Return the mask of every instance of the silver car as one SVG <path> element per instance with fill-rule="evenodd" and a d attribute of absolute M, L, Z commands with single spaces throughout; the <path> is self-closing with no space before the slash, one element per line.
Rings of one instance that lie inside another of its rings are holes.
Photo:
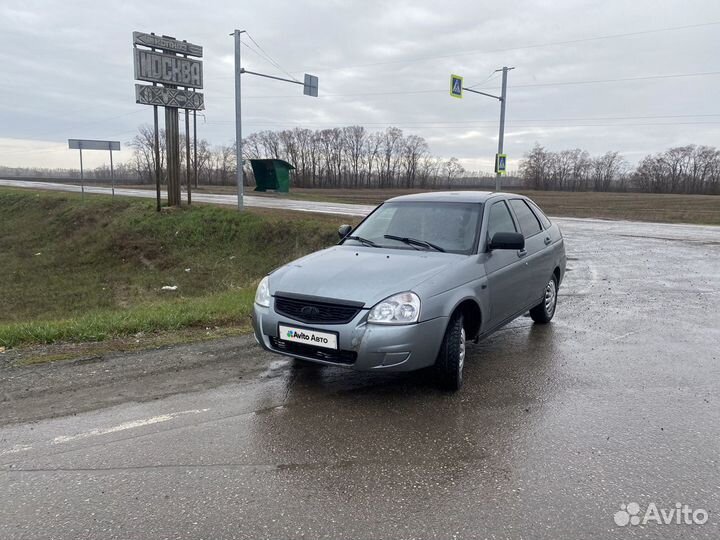
<path fill-rule="evenodd" d="M 565 272 L 566 258 L 562 233 L 529 198 L 517 194 L 463 191 L 415 194 L 393 198 L 380 205 L 355 228 L 340 226 L 340 244 L 311 254 L 276 269 L 260 281 L 254 302 L 253 325 L 257 342 L 267 350 L 305 361 L 371 371 L 408 371 L 434 366 L 440 386 L 456 391 L 462 385 L 466 340 L 482 339 L 527 311 L 536 323 L 548 323 L 555 313 L 558 289 Z"/>

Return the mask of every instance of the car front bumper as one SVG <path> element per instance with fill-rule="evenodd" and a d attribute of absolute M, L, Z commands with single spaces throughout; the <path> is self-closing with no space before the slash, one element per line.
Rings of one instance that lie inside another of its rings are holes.
<path fill-rule="evenodd" d="M 366 320 L 368 311 L 363 309 L 351 322 L 344 324 L 307 324 L 277 313 L 273 310 L 272 305 L 267 308 L 254 304 L 252 321 L 256 339 L 261 346 L 269 351 L 322 364 L 339 366 L 359 370 L 411 371 L 434 365 L 448 322 L 447 317 L 441 317 L 409 325 L 386 325 L 368 324 Z M 324 354 L 326 350 L 312 347 L 300 350 L 296 347 L 290 351 L 284 348 L 285 342 L 279 341 L 278 324 L 338 334 L 338 348 L 344 359 L 333 358 L 333 354 Z"/>

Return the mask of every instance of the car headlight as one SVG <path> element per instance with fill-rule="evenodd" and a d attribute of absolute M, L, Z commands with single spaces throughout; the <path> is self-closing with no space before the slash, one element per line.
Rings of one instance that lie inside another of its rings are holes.
<path fill-rule="evenodd" d="M 257 288 L 255 299 L 255 303 L 263 307 L 270 307 L 270 299 L 271 297 L 268 284 L 269 279 L 266 275 L 260 282 Z"/>
<path fill-rule="evenodd" d="M 392 296 L 380 302 L 371 309 L 368 318 L 368 323 L 395 325 L 409 324 L 417 322 L 420 311 L 420 299 L 415 293 L 409 292 L 404 292 Z"/>

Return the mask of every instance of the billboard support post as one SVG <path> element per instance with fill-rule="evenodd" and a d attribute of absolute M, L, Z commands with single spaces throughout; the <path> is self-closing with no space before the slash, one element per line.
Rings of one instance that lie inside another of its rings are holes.
<path fill-rule="evenodd" d="M 191 205 L 191 177 L 190 173 L 191 169 L 190 165 L 191 161 L 190 150 L 190 141 L 189 118 L 189 110 L 185 108 L 185 126 L 186 158 L 186 179 L 187 195 L 188 205 Z"/>
<path fill-rule="evenodd" d="M 180 206 L 181 202 L 180 197 L 180 179 L 179 175 L 180 171 L 179 162 L 179 126 L 178 109 L 174 108 L 166 107 L 165 112 L 166 159 L 166 167 L 167 173 L 166 182 L 168 206 Z"/>
<path fill-rule="evenodd" d="M 161 170 L 160 161 L 159 138 L 159 132 L 158 107 L 153 105 L 154 115 L 154 141 L 155 169 L 156 191 L 156 211 L 161 212 Z"/>
<path fill-rule="evenodd" d="M 194 151 L 193 149 L 194 155 L 193 159 L 194 169 L 194 176 L 195 188 L 198 188 L 198 175 L 197 152 L 197 119 L 196 112 L 198 111 L 193 110 L 193 143 Z"/>

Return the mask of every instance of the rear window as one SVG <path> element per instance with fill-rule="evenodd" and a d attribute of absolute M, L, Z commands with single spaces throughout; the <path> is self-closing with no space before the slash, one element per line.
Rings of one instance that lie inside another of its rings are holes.
<path fill-rule="evenodd" d="M 531 209 L 534 211 L 536 215 L 540 220 L 542 224 L 545 229 L 550 228 L 552 224 L 548 217 L 544 214 L 536 204 L 531 201 L 527 201 L 530 205 Z"/>
<path fill-rule="evenodd" d="M 491 240 L 495 234 L 499 232 L 517 232 L 509 210 L 504 201 L 500 201 L 493 204 L 491 207 L 488 220 L 488 236 Z"/>
<path fill-rule="evenodd" d="M 538 219 L 524 200 L 518 199 L 511 199 L 510 203 L 518 219 L 521 231 L 526 239 L 542 231 L 542 227 Z"/>

